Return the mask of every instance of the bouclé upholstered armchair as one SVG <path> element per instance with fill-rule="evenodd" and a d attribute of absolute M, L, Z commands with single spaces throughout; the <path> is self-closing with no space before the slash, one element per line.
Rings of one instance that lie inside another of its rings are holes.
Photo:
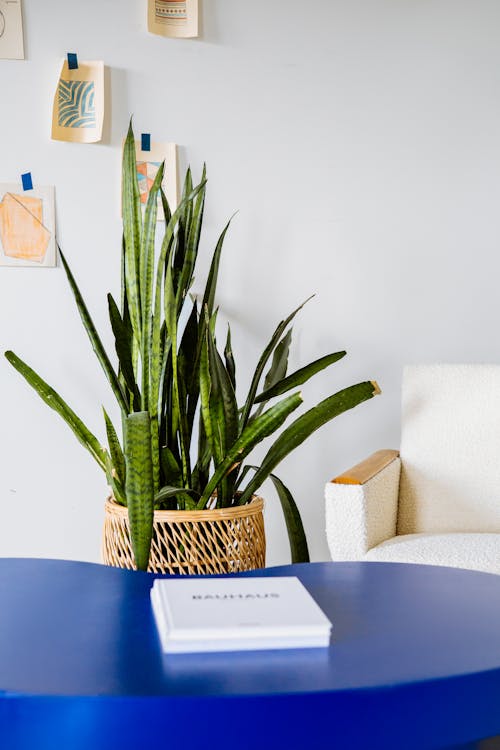
<path fill-rule="evenodd" d="M 444 565 L 500 573 L 500 365 L 434 365 L 405 367 L 403 380 L 401 452 L 393 450 L 379 451 L 366 460 L 336 478 L 326 486 L 326 528 L 329 547 L 333 560 L 369 560 Z"/>

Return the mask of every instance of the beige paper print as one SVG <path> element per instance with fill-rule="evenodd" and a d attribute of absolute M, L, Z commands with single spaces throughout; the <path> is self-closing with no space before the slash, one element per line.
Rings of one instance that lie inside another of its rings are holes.
<path fill-rule="evenodd" d="M 165 160 L 165 168 L 162 186 L 169 204 L 170 210 L 174 211 L 178 203 L 177 148 L 176 144 L 170 143 L 151 142 L 151 148 L 148 152 L 141 149 L 141 141 L 136 141 L 136 162 L 140 196 L 142 205 L 146 204 L 149 192 L 161 163 Z M 159 202 L 158 221 L 164 220 L 163 211 Z"/>
<path fill-rule="evenodd" d="M 187 38 L 198 36 L 198 4 L 199 0 L 148 0 L 148 30 L 153 33 L 167 37 Z"/>
<path fill-rule="evenodd" d="M 24 59 L 23 29 L 22 24 L 22 13 L 21 0 L 0 0 L 0 59 Z"/>
<path fill-rule="evenodd" d="M 54 188 L 50 186 L 40 186 L 25 192 L 19 184 L 0 184 L 0 266 L 11 266 L 54 267 L 56 263 Z"/>
<path fill-rule="evenodd" d="M 104 115 L 104 63 L 100 61 L 79 61 L 78 69 L 69 69 L 67 59 L 63 63 L 54 98 L 52 125 L 52 139 L 80 143 L 92 143 L 101 141 Z"/>

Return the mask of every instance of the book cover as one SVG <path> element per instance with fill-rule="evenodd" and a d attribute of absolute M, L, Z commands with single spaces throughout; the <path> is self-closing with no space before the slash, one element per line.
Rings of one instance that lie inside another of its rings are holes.
<path fill-rule="evenodd" d="M 200 578 L 183 579 L 155 579 L 151 593 L 153 610 L 163 650 L 170 653 L 181 652 L 243 650 L 255 649 L 323 647 L 329 646 L 331 623 L 307 590 L 296 577 L 220 578 Z"/>

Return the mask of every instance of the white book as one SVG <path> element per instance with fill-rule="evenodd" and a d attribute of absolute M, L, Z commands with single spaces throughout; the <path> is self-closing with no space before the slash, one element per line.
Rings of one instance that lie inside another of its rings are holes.
<path fill-rule="evenodd" d="M 163 650 L 168 653 L 203 652 L 292 648 L 327 647 L 330 641 L 331 623 L 306 589 L 296 577 L 211 578 L 202 577 L 185 579 L 156 579 L 151 590 L 152 606 Z"/>

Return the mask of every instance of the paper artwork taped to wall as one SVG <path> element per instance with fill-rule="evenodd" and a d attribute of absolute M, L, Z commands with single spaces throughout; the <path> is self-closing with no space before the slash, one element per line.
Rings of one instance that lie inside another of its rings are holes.
<path fill-rule="evenodd" d="M 0 266 L 11 266 L 54 267 L 56 263 L 54 188 L 50 186 L 38 186 L 31 190 L 24 192 L 19 184 L 0 184 Z"/>
<path fill-rule="evenodd" d="M 53 109 L 52 134 L 52 139 L 72 142 L 89 143 L 100 141 L 102 137 L 102 130 L 104 115 L 104 65 L 102 61 L 79 62 L 77 69 L 69 69 L 67 60 L 65 60 L 62 67 L 54 99 Z"/>
<path fill-rule="evenodd" d="M 178 203 L 177 153 L 176 143 L 165 143 L 151 142 L 151 148 L 148 152 L 141 149 L 141 141 L 136 141 L 136 164 L 141 204 L 146 205 L 149 192 L 161 163 L 165 160 L 165 168 L 162 186 L 171 210 L 175 210 Z M 158 221 L 164 220 L 163 211 L 159 202 Z"/>
<path fill-rule="evenodd" d="M 153 33 L 168 37 L 172 37 L 185 38 L 198 36 L 198 0 L 148 0 L 148 30 Z"/>
<path fill-rule="evenodd" d="M 21 0 L 0 0 L 0 59 L 24 59 L 23 29 L 22 24 L 22 13 Z"/>

